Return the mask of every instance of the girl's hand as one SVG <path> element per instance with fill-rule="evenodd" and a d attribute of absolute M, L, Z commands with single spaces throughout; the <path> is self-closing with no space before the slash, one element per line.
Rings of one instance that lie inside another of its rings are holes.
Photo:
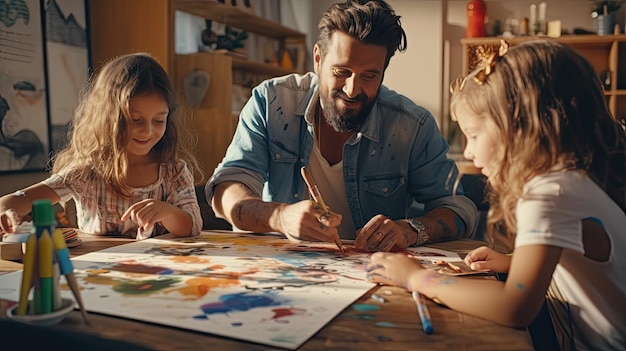
<path fill-rule="evenodd" d="M 464 260 L 464 262 L 474 270 L 490 270 L 497 273 L 504 273 L 509 271 L 511 263 L 511 256 L 496 252 L 496 251 L 485 246 L 482 246 L 468 253 Z"/>
<path fill-rule="evenodd" d="M 151 232 L 155 223 L 161 222 L 173 213 L 175 209 L 173 205 L 158 200 L 150 199 L 145 199 L 130 206 L 122 216 L 120 220 L 125 221 L 129 219 L 138 225 L 141 230 Z"/>
<path fill-rule="evenodd" d="M 19 217 L 18 213 L 12 209 L 8 209 L 0 214 L 0 233 L 14 233 L 17 227 L 22 223 L 23 219 Z"/>
<path fill-rule="evenodd" d="M 388 285 L 394 285 L 402 287 L 412 291 L 417 289 L 411 288 L 417 286 L 416 280 L 419 279 L 419 273 L 425 269 L 418 261 L 401 253 L 379 252 L 372 254 L 370 262 L 367 267 L 367 279 L 372 282 Z"/>

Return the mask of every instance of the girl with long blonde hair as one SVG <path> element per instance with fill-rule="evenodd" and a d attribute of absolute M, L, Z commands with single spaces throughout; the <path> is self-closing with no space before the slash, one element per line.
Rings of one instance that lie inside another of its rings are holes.
<path fill-rule="evenodd" d="M 474 269 L 488 269 L 494 272 L 509 272 L 506 282 L 445 276 L 425 269 L 416 261 L 401 254 L 377 253 L 372 255 L 367 275 L 371 281 L 402 286 L 412 291 L 417 291 L 456 310 L 512 327 L 528 326 L 546 301 L 560 348 L 566 350 L 623 350 L 626 343 L 626 228 L 625 202 L 626 180 L 626 135 L 623 122 L 609 113 L 601 83 L 592 65 L 569 47 L 550 40 L 528 42 L 509 49 L 505 42 L 498 52 L 487 56 L 480 67 L 452 87 L 451 110 L 467 140 L 464 155 L 487 176 L 490 208 L 488 222 L 492 236 L 504 234 L 513 241 L 514 251 L 508 255 L 483 246 L 469 253 L 464 260 Z"/>
<path fill-rule="evenodd" d="M 153 57 L 144 53 L 122 55 L 106 63 L 97 75 L 92 76 L 83 89 L 70 129 L 68 144 L 53 158 L 52 176 L 39 183 L 0 198 L 0 230 L 11 233 L 29 212 L 34 199 L 47 199 L 54 203 L 75 200 L 78 226 L 82 232 L 100 235 L 110 234 L 130 236 L 140 239 L 168 232 L 178 236 L 197 235 L 201 229 L 202 221 L 195 193 L 193 173 L 200 171 L 191 151 L 193 138 L 185 124 L 185 116 L 177 104 L 173 87 L 165 71 Z"/>

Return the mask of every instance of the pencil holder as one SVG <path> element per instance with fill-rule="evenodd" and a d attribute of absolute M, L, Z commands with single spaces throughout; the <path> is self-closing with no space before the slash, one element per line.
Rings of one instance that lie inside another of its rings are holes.
<path fill-rule="evenodd" d="M 80 294 L 69 252 L 65 243 L 63 231 L 55 228 L 56 224 L 51 202 L 47 200 L 34 200 L 32 206 L 32 211 L 34 231 L 27 240 L 23 263 L 22 279 L 18 304 L 7 313 L 11 319 L 38 324 L 54 324 L 60 322 L 66 314 L 73 309 L 73 299 L 62 299 L 59 284 L 60 276 L 64 275 L 85 320 L 88 323 L 85 309 Z M 28 300 L 32 289 L 32 300 Z"/>
<path fill-rule="evenodd" d="M 34 314 L 34 307 L 33 300 L 29 300 L 28 307 L 26 314 L 18 314 L 17 311 L 18 305 L 15 305 L 7 310 L 6 314 L 8 318 L 18 322 L 34 325 L 43 326 L 50 326 L 55 325 L 62 321 L 74 308 L 74 300 L 67 298 L 63 298 L 62 303 L 60 308 L 52 312 L 43 314 Z"/>

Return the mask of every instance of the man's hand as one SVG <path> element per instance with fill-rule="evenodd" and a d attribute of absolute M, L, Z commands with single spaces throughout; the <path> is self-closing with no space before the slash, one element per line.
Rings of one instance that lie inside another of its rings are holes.
<path fill-rule="evenodd" d="M 416 243 L 417 239 L 417 235 L 405 221 L 394 221 L 383 215 L 378 215 L 374 217 L 362 228 L 357 233 L 357 237 L 355 241 L 355 248 L 370 252 L 400 250 L 404 249 Z"/>
<path fill-rule="evenodd" d="M 339 237 L 337 228 L 341 223 L 342 215 L 330 211 L 326 212 L 315 202 L 311 200 L 304 200 L 296 203 L 278 207 L 276 211 L 278 216 L 279 232 L 284 233 L 291 242 L 309 241 L 336 242 Z"/>

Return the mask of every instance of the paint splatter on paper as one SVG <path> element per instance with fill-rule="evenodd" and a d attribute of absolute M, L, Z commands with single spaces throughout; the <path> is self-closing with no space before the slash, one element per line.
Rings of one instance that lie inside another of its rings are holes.
<path fill-rule="evenodd" d="M 204 233 L 197 237 L 167 240 L 156 238 L 135 242 L 76 257 L 73 261 L 85 306 L 89 311 L 229 337 L 289 349 L 296 349 L 342 311 L 375 285 L 366 281 L 365 266 L 369 260 L 369 254 L 352 250 L 346 255 L 339 253 L 335 244 L 319 243 L 295 244 L 277 236 L 234 233 Z"/>

